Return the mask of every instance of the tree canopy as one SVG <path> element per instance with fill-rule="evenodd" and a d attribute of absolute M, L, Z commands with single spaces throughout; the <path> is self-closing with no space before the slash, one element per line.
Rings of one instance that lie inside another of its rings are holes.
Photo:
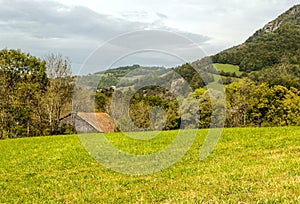
<path fill-rule="evenodd" d="M 52 113 L 52 111 L 47 111 L 47 107 L 53 104 L 53 98 L 61 93 L 63 89 L 57 90 L 52 90 L 54 81 L 65 80 L 62 84 L 66 84 L 64 88 L 71 85 L 70 80 L 66 75 L 59 77 L 53 78 L 47 76 L 47 68 L 49 68 L 49 61 L 42 60 L 28 54 L 24 53 L 19 50 L 9 50 L 5 49 L 0 51 L 0 87 L 1 91 L 0 100 L 0 138 L 8 138 L 28 136 L 51 134 L 53 132 L 49 130 L 49 117 Z M 62 70 L 64 65 L 56 65 L 58 70 Z M 66 101 L 60 101 L 55 104 L 60 103 L 60 106 L 64 106 Z M 70 94 L 63 96 L 70 99 Z M 56 125 L 56 131 L 59 132 L 59 127 Z M 50 92 L 54 92 L 51 96 Z"/>

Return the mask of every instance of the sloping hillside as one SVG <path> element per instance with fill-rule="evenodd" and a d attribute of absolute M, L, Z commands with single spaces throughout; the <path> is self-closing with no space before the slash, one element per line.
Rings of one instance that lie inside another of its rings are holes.
<path fill-rule="evenodd" d="M 240 71 L 248 72 L 261 70 L 268 67 L 272 67 L 276 65 L 285 64 L 300 64 L 300 5 L 296 5 L 287 11 L 274 20 L 265 25 L 262 29 L 259 30 L 244 43 L 240 45 L 224 51 L 212 56 L 213 63 L 219 63 L 236 65 L 240 67 Z"/>

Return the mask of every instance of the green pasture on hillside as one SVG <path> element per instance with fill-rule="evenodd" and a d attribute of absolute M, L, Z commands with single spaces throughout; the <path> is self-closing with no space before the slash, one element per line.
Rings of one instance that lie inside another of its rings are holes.
<path fill-rule="evenodd" d="M 225 129 L 219 141 L 212 154 L 202 162 L 198 160 L 200 149 L 208 130 L 199 130 L 195 141 L 186 155 L 173 166 L 155 174 L 139 176 L 126 175 L 109 170 L 90 157 L 88 153 L 81 144 L 77 135 L 44 137 L 4 140 L 0 141 L 0 187 L 1 191 L 0 198 L 0 203 L 197 203 L 294 203 L 298 203 L 300 199 L 300 127 L 283 127 L 281 128 L 243 128 Z M 126 138 L 119 133 L 106 134 L 107 139 L 119 149 L 135 154 L 146 154 L 164 149 L 176 136 L 177 131 L 167 131 L 148 141 L 135 140 Z"/>
<path fill-rule="evenodd" d="M 216 63 L 214 64 L 215 68 L 219 71 L 223 71 L 222 70 L 225 72 L 233 73 L 235 72 L 237 76 L 239 76 L 243 73 L 239 71 L 239 66 L 228 64 L 224 64 Z"/>

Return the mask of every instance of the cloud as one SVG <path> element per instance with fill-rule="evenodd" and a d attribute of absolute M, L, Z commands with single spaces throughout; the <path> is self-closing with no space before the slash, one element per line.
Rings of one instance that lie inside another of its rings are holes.
<path fill-rule="evenodd" d="M 64 4 L 51 0 L 0 0 L 0 49 L 5 48 L 21 49 L 34 55 L 41 57 L 48 53 L 57 52 L 70 57 L 75 73 L 87 58 L 98 46 L 115 37 L 125 33 L 141 30 L 162 30 L 176 33 L 189 39 L 202 47 L 209 55 L 242 42 L 269 21 L 275 18 L 300 0 L 268 0 L 264 1 L 258 0 L 249 1 L 227 0 L 218 0 L 214 1 L 204 0 L 190 0 L 182 1 L 178 0 L 162 1 L 157 0 L 149 1 L 127 0 L 129 1 L 112 0 L 108 1 L 76 0 L 82 6 L 74 6 L 71 0 L 62 0 L 62 2 L 68 1 L 69 5 Z M 130 61 L 150 64 L 151 58 L 139 57 Z M 156 56 L 152 63 L 158 64 L 160 58 Z M 107 10 L 106 14 L 96 9 Z M 202 56 L 193 56 L 197 59 Z M 90 9 L 84 6 L 89 5 Z"/>
<path fill-rule="evenodd" d="M 58 52 L 70 57 L 73 64 L 75 74 L 79 67 L 90 53 L 97 48 L 99 44 L 103 43 L 107 40 L 124 33 L 133 31 L 149 29 L 157 29 L 172 30 L 172 28 L 165 26 L 159 22 L 146 23 L 127 20 L 123 18 L 118 18 L 108 15 L 103 15 L 82 6 L 68 6 L 52 1 L 47 1 L 27 0 L 23 1 L 11 0 L 2 0 L 0 3 L 0 48 L 8 48 L 21 49 L 34 55 L 41 57 L 50 52 Z M 206 41 L 207 38 L 197 34 L 183 33 L 195 39 L 199 43 Z M 146 12 L 134 12 L 126 14 L 142 17 L 148 15 Z M 167 18 L 162 14 L 156 14 L 161 18 Z"/>
<path fill-rule="evenodd" d="M 82 7 L 67 7 L 57 3 L 51 2 L 23 1 L 6 1 L 2 3 L 0 9 L 0 19 L 2 30 L 7 30 L 14 31 L 17 33 L 23 33 L 29 36 L 39 39 L 63 39 L 71 37 L 75 38 L 78 37 L 84 37 L 93 40 L 103 40 L 119 34 L 123 32 L 127 32 L 131 30 L 141 29 L 145 26 L 141 23 L 132 23 L 119 19 L 114 18 L 106 15 L 102 15 L 94 12 L 89 9 Z"/>
<path fill-rule="evenodd" d="M 131 11 L 129 12 L 122 12 L 121 15 L 123 18 L 129 19 L 127 18 L 132 19 L 132 18 L 135 19 L 140 19 L 147 18 L 149 14 L 147 13 L 149 12 L 139 11 Z"/>
<path fill-rule="evenodd" d="M 267 0 L 263 1 L 259 0 L 248 1 L 234 0 L 217 0 L 213 1 L 205 0 L 190 0 L 182 1 L 178 0 L 162 1 L 155 0 L 151 1 L 148 1 L 138 8 L 140 9 L 153 10 L 156 12 L 160 12 L 169 17 L 163 21 L 165 24 L 171 27 L 176 28 L 194 33 L 200 33 L 203 35 L 210 36 L 211 39 L 206 49 L 208 53 L 212 54 L 243 42 L 257 30 L 270 21 L 295 4 L 299 4 L 299 0 L 284 0 L 280 1 L 276 0 Z M 131 2 L 138 2 L 134 0 L 127 0 Z"/>
<path fill-rule="evenodd" d="M 157 12 L 156 14 L 159 18 L 163 19 L 167 19 L 168 18 L 167 15 L 162 14 L 162 13 Z"/>
<path fill-rule="evenodd" d="M 140 64 L 150 66 L 164 66 L 171 67 L 177 66 L 186 62 L 191 62 L 196 60 L 205 56 L 204 52 L 193 42 L 185 37 L 174 32 L 155 30 L 149 31 L 140 31 L 128 33 L 111 40 L 95 51 L 86 63 L 83 71 L 86 73 L 94 73 L 100 71 L 99 68 L 107 69 L 113 67 L 124 65 Z"/>

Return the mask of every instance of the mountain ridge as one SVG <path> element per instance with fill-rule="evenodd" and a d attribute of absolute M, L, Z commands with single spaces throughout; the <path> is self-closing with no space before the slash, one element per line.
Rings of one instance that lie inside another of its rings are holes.
<path fill-rule="evenodd" d="M 249 73 L 253 71 L 258 71 L 275 65 L 286 64 L 300 64 L 300 57 L 300 5 L 296 5 L 288 10 L 272 21 L 268 23 L 262 28 L 257 31 L 243 43 L 237 46 L 222 51 L 215 55 L 211 56 L 213 63 L 220 63 L 238 65 L 241 71 Z"/>
<path fill-rule="evenodd" d="M 285 12 L 277 17 L 277 18 L 269 22 L 262 28 L 258 30 L 251 36 L 245 41 L 248 42 L 249 42 L 256 38 L 256 37 L 267 33 L 276 31 L 280 26 L 287 24 L 293 24 L 300 25 L 300 5 L 295 5 Z"/>

